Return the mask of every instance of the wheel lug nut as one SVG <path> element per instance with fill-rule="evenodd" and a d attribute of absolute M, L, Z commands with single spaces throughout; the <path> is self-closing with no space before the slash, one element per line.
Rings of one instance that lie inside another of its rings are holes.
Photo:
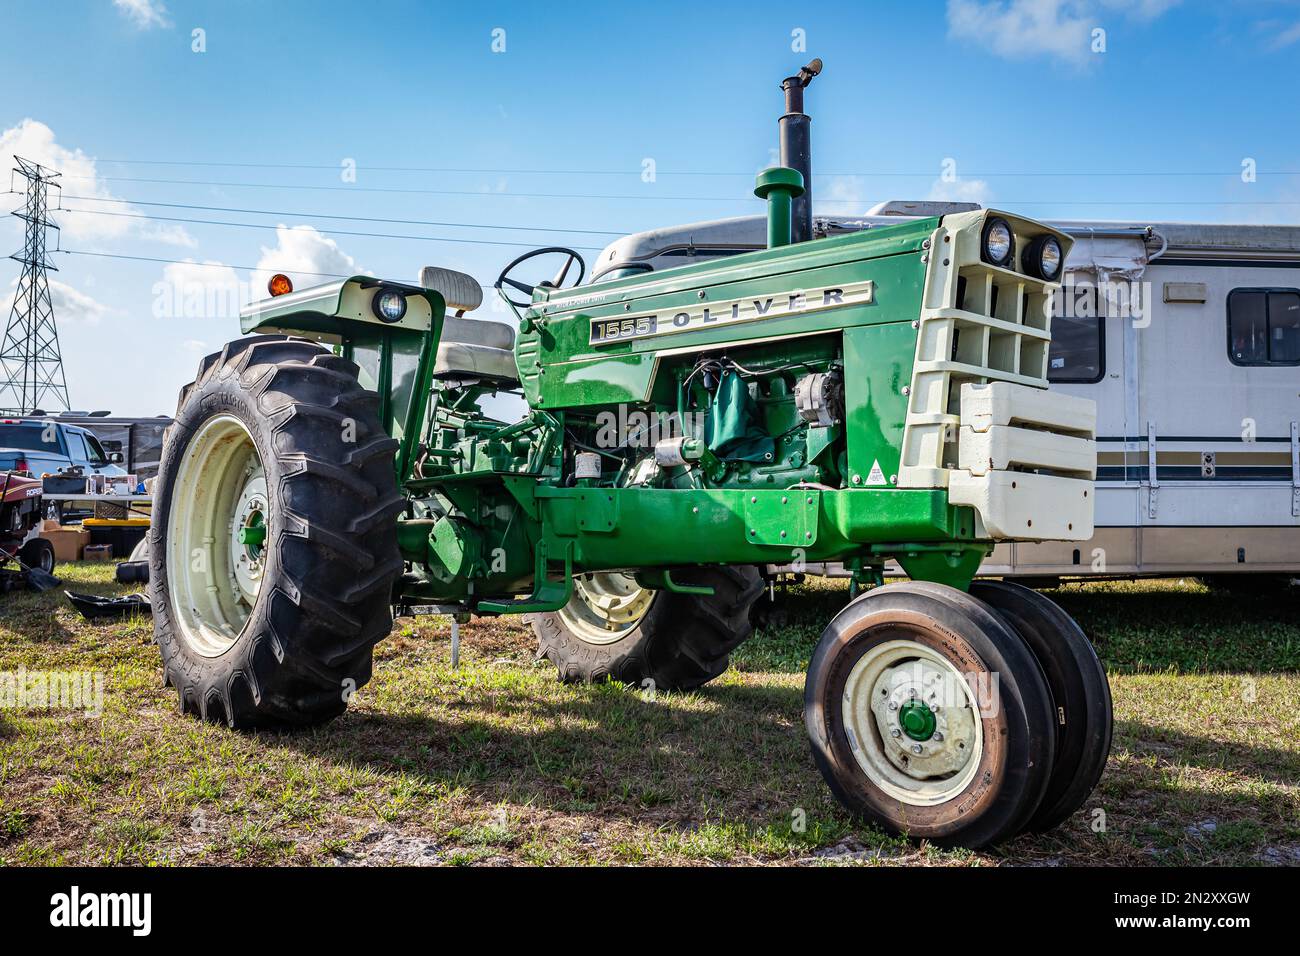
<path fill-rule="evenodd" d="M 915 744 L 912 748 L 913 752 L 918 755 L 923 753 L 923 747 L 919 744 Z"/>
<path fill-rule="evenodd" d="M 890 711 L 896 711 L 898 708 L 898 704 L 894 701 L 889 701 L 888 707 Z"/>
<path fill-rule="evenodd" d="M 901 737 L 901 732 L 898 728 L 894 728 L 890 730 L 891 737 L 896 738 Z"/>
<path fill-rule="evenodd" d="M 942 732 L 936 731 L 933 735 L 932 739 L 937 742 L 941 742 L 944 740 L 944 736 Z"/>

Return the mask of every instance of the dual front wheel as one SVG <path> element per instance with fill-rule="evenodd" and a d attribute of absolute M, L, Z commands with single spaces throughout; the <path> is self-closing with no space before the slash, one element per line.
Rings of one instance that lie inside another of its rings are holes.
<path fill-rule="evenodd" d="M 1045 831 L 1063 822 L 1082 806 L 1100 778 L 1111 745 L 1112 709 L 1106 674 L 1085 634 L 1067 614 L 1038 592 L 1003 581 L 979 581 L 966 593 L 934 583 L 908 582 L 877 588 L 848 605 L 827 627 L 811 661 L 805 687 L 805 720 L 816 764 L 840 801 L 849 809 L 890 831 L 949 845 L 985 846 L 1026 831 Z M 694 689 L 723 671 L 729 651 L 750 635 L 749 610 L 763 583 L 753 568 L 719 568 L 695 573 L 714 590 L 711 596 L 642 590 L 631 575 L 612 573 L 581 576 L 567 608 L 532 619 L 542 651 L 566 681 L 616 680 L 666 689 Z"/>
<path fill-rule="evenodd" d="M 969 594 L 936 584 L 916 582 L 886 585 L 854 601 L 830 623 L 811 660 L 805 690 L 805 719 L 816 764 L 842 804 L 890 831 L 943 844 L 979 847 L 1006 839 L 1021 831 L 1050 829 L 1081 808 L 1100 776 L 1110 747 L 1111 703 L 1105 674 L 1085 635 L 1066 614 L 1038 593 L 1004 582 L 976 582 Z"/>

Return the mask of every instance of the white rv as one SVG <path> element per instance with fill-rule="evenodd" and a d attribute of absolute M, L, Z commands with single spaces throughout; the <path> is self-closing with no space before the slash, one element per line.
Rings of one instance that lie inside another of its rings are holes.
<path fill-rule="evenodd" d="M 1001 544 L 982 568 L 982 574 L 1054 579 L 1063 576 L 1120 577 L 1143 575 L 1300 575 L 1300 227 L 1171 223 L 1051 222 L 1077 239 L 1067 262 L 1066 286 L 1053 319 L 1049 379 L 1063 391 L 1095 399 L 1098 407 L 1098 463 L 1095 537 L 1086 543 Z M 753 215 L 625 236 L 603 250 L 593 268 L 594 281 L 661 268 L 763 248 L 766 219 Z M 971 204 L 890 201 L 859 217 L 815 220 L 816 235 L 831 235 L 899 222 L 899 217 L 939 215 L 978 207 Z"/>

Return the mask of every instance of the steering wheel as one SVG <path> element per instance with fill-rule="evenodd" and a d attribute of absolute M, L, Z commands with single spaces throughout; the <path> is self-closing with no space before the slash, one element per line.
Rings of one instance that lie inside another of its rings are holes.
<path fill-rule="evenodd" d="M 503 283 L 529 296 L 528 302 L 518 302 L 505 295 L 506 301 L 517 308 L 527 308 L 531 306 L 531 300 L 536 288 L 560 288 L 565 281 L 574 262 L 579 265 L 579 274 L 573 285 L 579 285 L 585 275 L 585 261 L 577 251 L 564 247 L 552 246 L 531 251 L 520 256 L 508 264 L 502 271 L 494 284 L 495 290 L 502 290 Z M 558 272 L 554 280 L 541 282 L 536 286 L 508 277 L 508 274 L 523 262 L 539 256 L 558 253 L 567 257 L 562 269 Z"/>

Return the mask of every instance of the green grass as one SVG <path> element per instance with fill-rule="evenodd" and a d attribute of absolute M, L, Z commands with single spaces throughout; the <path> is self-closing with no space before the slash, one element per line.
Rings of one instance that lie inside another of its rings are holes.
<path fill-rule="evenodd" d="M 0 863 L 488 864 L 638 864 L 981 865 L 1046 863 L 1167 864 L 1300 863 L 1300 601 L 1295 596 L 1238 600 L 1187 581 L 1072 586 L 1053 593 L 1095 639 L 1111 676 L 1118 725 L 1107 775 L 1083 812 L 1049 835 L 1025 836 L 992 852 L 942 851 L 885 836 L 852 820 L 835 803 L 812 765 L 802 725 L 802 671 L 822 627 L 848 596 L 835 582 L 813 582 L 778 594 L 761 632 L 734 654 L 732 669 L 699 693 L 655 695 L 615 685 L 571 687 L 556 683 L 551 666 L 534 663 L 531 631 L 517 619 L 477 620 L 465 628 L 462 668 L 449 669 L 449 629 L 442 619 L 402 620 L 377 650 L 375 676 L 340 720 L 309 731 L 240 733 L 178 715 L 173 692 L 163 689 L 149 621 L 90 624 L 73 612 L 60 592 L 8 594 L 0 605 L 0 670 L 95 670 L 105 674 L 104 713 L 98 717 L 60 711 L 0 710 Z M 69 588 L 106 594 L 122 593 L 103 564 L 60 567 Z"/>

